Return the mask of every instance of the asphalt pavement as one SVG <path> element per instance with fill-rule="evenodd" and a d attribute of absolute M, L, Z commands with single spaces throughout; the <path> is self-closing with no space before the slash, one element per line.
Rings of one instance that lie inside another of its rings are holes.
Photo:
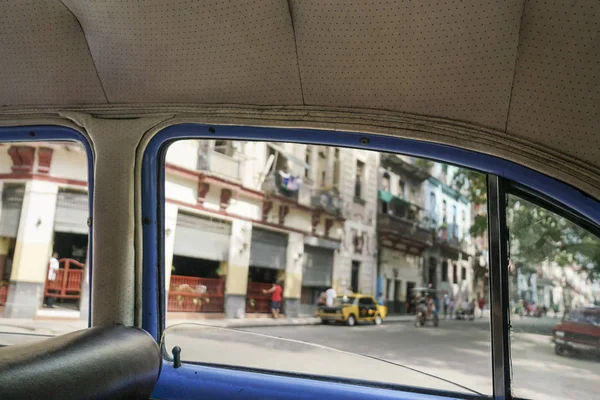
<path fill-rule="evenodd" d="M 262 369 L 367 380 L 413 386 L 423 386 L 468 393 L 470 389 L 486 395 L 492 395 L 492 376 L 489 319 L 472 321 L 442 321 L 439 328 L 429 326 L 416 328 L 412 323 L 390 323 L 379 326 L 368 325 L 352 327 L 324 325 L 314 326 L 282 326 L 247 328 L 234 330 L 214 327 L 187 327 L 170 331 L 167 335 L 167 348 L 177 345 L 182 347 L 182 360 L 257 368 Z M 514 393 L 518 396 L 537 399 L 580 399 L 597 398 L 600 375 L 600 364 L 597 360 L 558 356 L 554 352 L 550 336 L 536 333 L 529 333 L 528 330 L 550 332 L 555 321 L 525 321 L 514 322 L 511 338 Z M 370 358 L 355 356 L 349 353 L 363 354 L 401 365 L 397 366 Z"/>
<path fill-rule="evenodd" d="M 365 325 L 350 327 L 339 325 L 314 325 L 320 321 L 313 318 L 256 321 L 248 320 L 199 320 L 203 325 L 194 325 L 194 320 L 171 322 L 166 334 L 166 349 L 177 345 L 182 348 L 182 360 L 316 375 L 329 376 L 413 386 L 421 386 L 467 393 L 472 390 L 487 395 L 492 394 L 492 383 L 490 325 L 488 317 L 471 321 L 442 320 L 439 327 L 415 327 L 411 318 L 405 316 L 385 321 L 381 326 Z M 511 334 L 513 393 L 520 397 L 536 399 L 584 399 L 599 398 L 600 364 L 599 360 L 559 356 L 554 353 L 551 337 L 552 327 L 560 320 L 552 318 L 513 317 Z M 0 319 L 0 344 L 32 343 L 46 337 L 84 328 L 84 321 L 17 320 Z"/>

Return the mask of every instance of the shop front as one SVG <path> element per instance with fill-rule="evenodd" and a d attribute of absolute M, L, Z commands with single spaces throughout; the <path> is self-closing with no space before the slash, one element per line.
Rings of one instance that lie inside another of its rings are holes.
<path fill-rule="evenodd" d="M 270 296 L 263 293 L 262 291 L 271 288 L 272 284 L 280 280 L 283 282 L 286 268 L 286 255 L 288 239 L 286 234 L 253 227 L 252 232 L 250 255 L 250 264 L 248 274 L 248 279 L 246 299 L 246 313 L 270 313 Z"/>
<path fill-rule="evenodd" d="M 231 224 L 226 221 L 218 219 L 212 219 L 196 215 L 178 212 L 174 239 L 173 256 L 168 297 L 168 312 L 213 312 L 220 313 L 224 311 L 225 274 L 224 265 L 227 261 L 229 249 L 231 232 Z"/>
<path fill-rule="evenodd" d="M 304 251 L 302 270 L 302 284 L 301 299 L 299 313 L 303 315 L 313 315 L 317 309 L 317 305 L 320 293 L 325 291 L 332 286 L 332 282 L 334 258 L 334 250 L 339 247 L 339 243 L 319 239 L 312 237 L 305 238 Z"/>

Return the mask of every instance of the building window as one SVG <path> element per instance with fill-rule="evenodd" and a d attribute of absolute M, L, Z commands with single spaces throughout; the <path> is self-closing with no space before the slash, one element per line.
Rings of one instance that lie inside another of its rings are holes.
<path fill-rule="evenodd" d="M 227 140 L 216 140 L 215 142 L 215 146 L 214 148 L 215 152 L 223 154 L 231 157 L 235 154 L 235 149 L 233 141 Z"/>
<path fill-rule="evenodd" d="M 359 280 L 360 262 L 356 261 L 352 261 L 351 278 L 351 285 L 350 289 L 354 292 L 358 292 L 359 288 Z"/>
<path fill-rule="evenodd" d="M 399 178 L 398 182 L 399 186 L 399 197 L 404 198 L 405 198 L 405 193 L 406 185 L 402 178 Z"/>
<path fill-rule="evenodd" d="M 361 161 L 357 160 L 356 171 L 355 183 L 354 196 L 355 200 L 364 200 L 365 172 L 365 164 Z"/>
<path fill-rule="evenodd" d="M 457 274 L 458 266 L 454 264 L 453 265 L 453 283 L 458 283 L 458 272 Z"/>
<path fill-rule="evenodd" d="M 312 156 L 311 151 L 312 153 L 312 148 L 311 146 L 307 146 L 306 150 L 305 159 L 306 164 L 312 167 L 311 160 L 312 162 Z M 304 175 L 306 179 L 310 179 L 310 169 L 305 169 L 304 174 Z"/>
<path fill-rule="evenodd" d="M 340 153 L 339 148 L 335 148 L 334 150 L 333 171 L 333 185 L 337 187 L 339 185 L 340 181 Z"/>
<path fill-rule="evenodd" d="M 442 264 L 442 276 L 441 278 L 443 282 L 447 282 L 448 280 L 448 262 L 446 261 L 445 260 Z"/>
<path fill-rule="evenodd" d="M 453 205 L 452 208 L 452 225 L 451 236 L 452 238 L 456 238 L 458 237 L 457 220 L 457 209 L 456 205 Z"/>
<path fill-rule="evenodd" d="M 462 267 L 461 274 L 461 280 L 463 280 L 463 281 L 467 279 L 467 271 L 466 267 Z"/>
<path fill-rule="evenodd" d="M 446 200 L 443 200 L 442 205 L 442 223 L 445 224 L 447 223 L 447 204 Z"/>

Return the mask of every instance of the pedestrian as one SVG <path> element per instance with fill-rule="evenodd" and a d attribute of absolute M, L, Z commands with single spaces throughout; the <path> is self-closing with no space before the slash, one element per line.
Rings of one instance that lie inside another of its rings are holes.
<path fill-rule="evenodd" d="M 449 310 L 450 318 L 451 320 L 454 319 L 454 314 L 455 302 L 454 298 L 451 298 L 448 306 Z"/>
<path fill-rule="evenodd" d="M 484 309 L 485 305 L 485 299 L 482 297 L 480 297 L 478 304 L 480 311 L 480 318 L 483 318 Z"/>
<path fill-rule="evenodd" d="M 448 294 L 445 294 L 444 296 L 443 307 L 444 319 L 447 319 L 448 315 L 448 313 L 449 303 L 450 303 Z"/>
<path fill-rule="evenodd" d="M 385 299 L 382 292 L 379 292 L 377 298 L 377 300 L 378 304 L 384 306 L 385 304 Z"/>
<path fill-rule="evenodd" d="M 47 280 L 53 282 L 56 280 L 56 274 L 60 267 L 58 259 L 59 255 L 57 252 L 53 252 L 52 256 L 49 261 L 49 266 Z M 46 296 L 45 303 L 46 307 L 50 308 L 54 308 L 54 297 Z"/>
<path fill-rule="evenodd" d="M 335 300 L 337 296 L 337 293 L 333 287 L 331 287 L 325 292 L 326 298 L 326 306 L 329 307 L 333 307 Z"/>
<path fill-rule="evenodd" d="M 267 294 L 271 294 L 271 309 L 272 315 L 274 319 L 278 319 L 280 311 L 282 299 L 282 292 L 281 281 L 276 281 L 269 290 L 263 290 L 263 293 Z"/>
<path fill-rule="evenodd" d="M 319 295 L 319 297 L 317 301 L 317 309 L 315 312 L 314 316 L 316 317 L 318 316 L 320 311 L 326 306 L 326 293 L 325 291 L 321 291 Z"/>
<path fill-rule="evenodd" d="M 325 306 L 326 304 L 326 293 L 325 291 L 321 291 L 319 296 L 318 303 L 318 307 L 320 308 Z"/>

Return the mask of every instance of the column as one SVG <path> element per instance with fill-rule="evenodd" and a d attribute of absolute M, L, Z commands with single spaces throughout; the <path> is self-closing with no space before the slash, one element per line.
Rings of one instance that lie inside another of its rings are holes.
<path fill-rule="evenodd" d="M 233 220 L 229 254 L 228 258 L 225 294 L 225 313 L 227 318 L 244 318 L 245 314 L 246 296 L 248 281 L 248 275 L 250 259 L 250 250 L 252 230 L 252 226 L 251 222 L 239 220 Z"/>
<path fill-rule="evenodd" d="M 284 296 L 284 312 L 287 317 L 297 317 L 299 314 L 299 310 L 302 282 L 302 270 L 304 255 L 304 235 L 299 233 L 290 232 L 288 239 L 288 243 L 286 253 L 286 263 L 283 298 Z"/>
<path fill-rule="evenodd" d="M 165 254 L 165 268 L 164 272 L 165 280 L 165 297 L 168 298 L 168 292 L 170 288 L 170 281 L 172 269 L 175 238 L 178 212 L 178 208 L 176 205 L 169 203 L 165 203 L 165 230 L 164 234 L 165 240 L 164 248 Z"/>
<path fill-rule="evenodd" d="M 348 287 L 350 283 L 351 268 L 350 266 L 352 261 L 341 253 L 345 250 L 341 249 L 334 253 L 334 258 L 333 277 L 332 286 L 338 294 L 342 294 L 347 287 Z"/>
<path fill-rule="evenodd" d="M 90 259 L 90 251 L 89 253 L 90 245 L 88 241 L 88 250 L 84 266 L 82 279 L 82 283 L 79 302 L 80 319 L 85 321 L 89 321 L 90 317 L 90 271 L 89 267 Z"/>
<path fill-rule="evenodd" d="M 176 234 L 176 230 L 178 211 L 178 207 L 171 203 L 165 202 L 165 206 L 164 245 L 165 256 L 164 267 L 164 281 L 165 289 L 164 308 L 165 312 L 168 312 L 168 303 L 173 261 L 174 246 Z"/>
<path fill-rule="evenodd" d="M 26 183 L 25 192 L 21 214 L 10 281 L 9 294 L 3 316 L 10 318 L 35 318 L 38 308 L 42 305 L 47 273 L 48 263 L 52 252 L 54 220 L 58 187 L 55 183 L 31 180 Z"/>

